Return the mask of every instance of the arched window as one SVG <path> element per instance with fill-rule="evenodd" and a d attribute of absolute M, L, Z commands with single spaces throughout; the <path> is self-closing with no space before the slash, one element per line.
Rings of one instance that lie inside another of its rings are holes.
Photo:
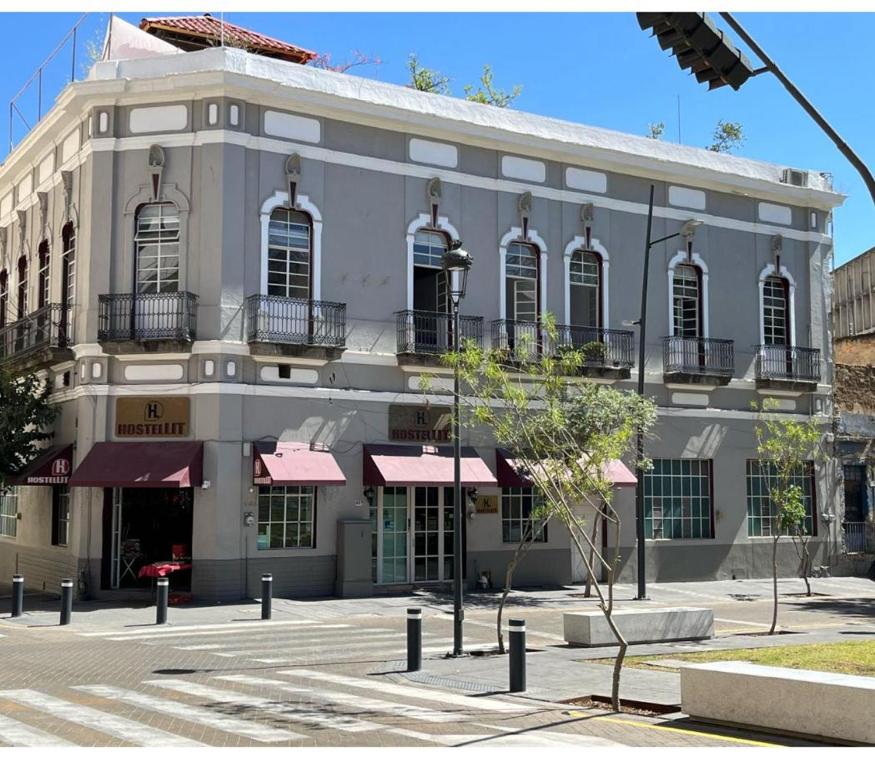
<path fill-rule="evenodd" d="M 514 241 L 508 245 L 506 253 L 506 275 L 505 314 L 506 318 L 518 322 L 537 322 L 540 308 L 539 283 L 539 255 L 536 246 L 524 242 Z"/>
<path fill-rule="evenodd" d="M 701 274 L 698 268 L 691 264 L 677 264 L 674 268 L 672 287 L 672 318 L 673 322 L 672 335 L 678 337 L 703 337 L 701 301 Z"/>
<path fill-rule="evenodd" d="M 310 299 L 312 294 L 312 229 L 310 217 L 306 213 L 296 210 L 281 207 L 273 209 L 269 217 L 268 238 L 267 295 L 289 298 Z"/>
<path fill-rule="evenodd" d="M 443 270 L 442 258 L 449 246 L 449 238 L 443 231 L 430 229 L 420 229 L 415 232 L 413 247 L 414 278 L 414 311 L 436 312 L 445 313 L 450 312 L 450 299 L 447 287 L 446 274 Z"/>
<path fill-rule="evenodd" d="M 179 291 L 179 254 L 180 222 L 178 210 L 174 204 L 159 202 L 143 205 L 138 209 L 136 217 L 136 294 L 170 293 Z"/>
<path fill-rule="evenodd" d="M 75 229 L 72 222 L 68 222 L 62 229 L 62 290 L 61 299 L 64 310 L 69 310 L 75 303 L 76 248 L 76 242 Z"/>
<path fill-rule="evenodd" d="M 569 266 L 570 298 L 570 323 L 575 326 L 600 328 L 603 322 L 601 302 L 602 267 L 600 255 L 596 252 L 583 250 L 576 250 L 572 254 Z"/>
<path fill-rule="evenodd" d="M 0 328 L 4 327 L 7 323 L 8 301 L 8 271 L 5 269 L 0 272 Z"/>
<path fill-rule="evenodd" d="M 21 319 L 25 317 L 27 310 L 28 278 L 28 264 L 26 256 L 21 256 L 17 264 L 18 273 L 17 310 L 17 319 Z"/>
<path fill-rule="evenodd" d="M 39 246 L 38 254 L 37 299 L 37 309 L 41 309 L 49 303 L 50 291 L 50 257 L 49 244 L 47 240 L 43 240 Z"/>
<path fill-rule="evenodd" d="M 787 280 L 772 274 L 763 282 L 763 343 L 767 345 L 777 345 L 786 346 L 790 344 L 789 290 Z"/>

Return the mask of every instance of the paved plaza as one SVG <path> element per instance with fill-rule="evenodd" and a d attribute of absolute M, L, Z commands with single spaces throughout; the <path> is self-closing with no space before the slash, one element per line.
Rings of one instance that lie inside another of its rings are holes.
<path fill-rule="evenodd" d="M 527 620 L 528 691 L 513 696 L 507 693 L 508 657 L 478 653 L 493 648 L 496 594 L 472 593 L 466 597 L 466 657 L 446 658 L 452 642 L 452 603 L 449 594 L 423 592 L 358 600 L 273 600 L 273 620 L 261 621 L 258 603 L 170 607 L 168 626 L 154 626 L 155 606 L 89 602 L 77 603 L 71 626 L 57 627 L 59 600 L 46 595 L 27 594 L 25 616 L 11 620 L 8 596 L 0 599 L 0 744 L 43 746 L 543 746 L 748 746 L 806 744 L 804 740 L 694 723 L 678 712 L 660 715 L 622 714 L 570 704 L 568 699 L 609 694 L 611 666 L 595 660 L 613 656 L 612 649 L 568 648 L 562 639 L 562 612 L 596 607 L 579 586 L 563 590 L 514 592 L 505 616 Z M 714 609 L 717 635 L 709 641 L 631 647 L 634 654 L 860 639 L 875 637 L 875 581 L 831 578 L 812 581 L 815 597 L 800 597 L 801 580 L 780 582 L 782 636 L 766 637 L 771 606 L 769 581 L 749 581 L 648 585 L 649 606 L 706 606 Z M 626 699 L 670 706 L 679 704 L 679 674 L 665 667 L 624 669 L 621 695 Z M 423 670 L 405 673 L 405 611 L 411 605 L 423 608 Z M 634 585 L 618 586 L 618 606 L 633 605 Z"/>

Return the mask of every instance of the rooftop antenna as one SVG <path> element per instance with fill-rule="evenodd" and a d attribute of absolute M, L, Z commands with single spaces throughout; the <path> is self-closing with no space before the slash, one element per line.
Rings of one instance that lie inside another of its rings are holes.
<path fill-rule="evenodd" d="M 681 117 L 680 96 L 681 95 L 677 94 L 677 121 L 678 139 L 678 143 L 681 144 Z"/>
<path fill-rule="evenodd" d="M 221 47 L 224 47 L 224 12 L 220 12 L 220 39 L 221 37 L 220 43 Z"/>

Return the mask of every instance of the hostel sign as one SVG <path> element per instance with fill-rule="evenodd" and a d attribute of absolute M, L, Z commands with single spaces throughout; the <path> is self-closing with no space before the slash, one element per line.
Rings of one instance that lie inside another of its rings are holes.
<path fill-rule="evenodd" d="M 159 398 L 139 397 L 119 397 L 116 401 L 116 414 L 115 437 L 142 437 L 146 438 L 187 437 L 190 431 L 190 401 L 188 397 L 163 397 Z"/>
<path fill-rule="evenodd" d="M 389 404 L 389 440 L 397 442 L 436 443 L 449 443 L 452 437 L 451 426 L 451 411 L 449 407 L 441 406 L 397 405 Z"/>

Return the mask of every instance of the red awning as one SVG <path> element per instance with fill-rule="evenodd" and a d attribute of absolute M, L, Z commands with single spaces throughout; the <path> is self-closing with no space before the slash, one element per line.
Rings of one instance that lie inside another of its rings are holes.
<path fill-rule="evenodd" d="M 530 487 L 533 483 L 520 475 L 519 463 L 504 450 L 499 448 L 496 451 L 496 466 L 499 485 L 503 487 Z M 602 469 L 606 478 L 611 482 L 614 487 L 634 487 L 637 483 L 637 479 L 634 473 L 620 460 L 611 460 L 604 465 Z"/>
<path fill-rule="evenodd" d="M 140 441 L 136 442 L 100 442 L 95 445 L 74 472 L 70 481 L 70 486 L 105 487 L 183 488 L 200 486 L 202 482 L 203 444 L 199 441 Z"/>
<path fill-rule="evenodd" d="M 253 475 L 253 483 L 257 485 L 302 485 L 306 486 L 327 485 L 346 485 L 345 476 L 331 453 L 325 448 L 312 447 L 306 443 L 293 442 L 259 441 L 254 444 Z"/>
<path fill-rule="evenodd" d="M 383 486 L 451 486 L 454 482 L 453 448 L 448 446 L 412 445 L 364 445 L 363 478 L 364 485 Z M 466 486 L 496 486 L 498 481 L 473 448 L 463 447 L 461 451 L 461 483 Z"/>
<path fill-rule="evenodd" d="M 70 477 L 73 453 L 72 444 L 56 446 L 46 450 L 20 472 L 9 484 L 13 485 L 45 485 L 68 484 Z"/>

